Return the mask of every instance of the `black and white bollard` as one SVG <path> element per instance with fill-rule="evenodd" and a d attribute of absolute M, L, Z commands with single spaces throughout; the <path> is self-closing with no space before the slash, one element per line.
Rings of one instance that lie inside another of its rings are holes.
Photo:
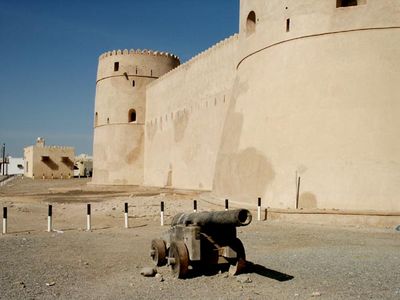
<path fill-rule="evenodd" d="M 3 207 L 3 225 L 2 232 L 3 234 L 7 234 L 7 207 Z"/>
<path fill-rule="evenodd" d="M 261 197 L 258 198 L 257 214 L 258 221 L 261 221 Z"/>
<path fill-rule="evenodd" d="M 91 204 L 87 204 L 87 231 L 90 231 L 91 229 Z"/>
<path fill-rule="evenodd" d="M 196 213 L 197 211 L 197 200 L 194 200 L 193 203 L 193 212 Z"/>
<path fill-rule="evenodd" d="M 47 231 L 50 232 L 52 231 L 52 205 L 48 205 L 48 222 Z"/>
<path fill-rule="evenodd" d="M 127 229 L 129 228 L 128 213 L 128 203 L 125 203 L 124 212 L 125 224 L 125 228 Z"/>
<path fill-rule="evenodd" d="M 161 201 L 160 212 L 161 226 L 164 226 L 164 203 L 165 202 Z"/>
<path fill-rule="evenodd" d="M 229 200 L 227 199 L 225 199 L 225 211 L 228 211 L 229 207 Z"/>

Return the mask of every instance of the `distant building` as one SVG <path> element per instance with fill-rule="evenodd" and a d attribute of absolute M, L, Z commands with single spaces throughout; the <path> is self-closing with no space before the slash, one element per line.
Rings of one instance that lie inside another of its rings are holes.
<path fill-rule="evenodd" d="M 92 176 L 93 168 L 93 159 L 92 157 L 87 155 L 88 154 L 80 154 L 79 156 L 75 157 L 74 166 L 74 177 L 90 177 Z"/>
<path fill-rule="evenodd" d="M 73 147 L 55 146 L 45 146 L 45 140 L 42 138 L 38 138 L 35 145 L 24 148 L 24 154 L 25 166 L 24 175 L 31 178 L 50 179 L 60 179 L 73 177 L 74 161 L 75 156 Z"/>
<path fill-rule="evenodd" d="M 24 159 L 22 158 L 16 158 L 9 156 L 8 157 L 8 174 L 6 175 L 20 175 L 24 174 Z"/>

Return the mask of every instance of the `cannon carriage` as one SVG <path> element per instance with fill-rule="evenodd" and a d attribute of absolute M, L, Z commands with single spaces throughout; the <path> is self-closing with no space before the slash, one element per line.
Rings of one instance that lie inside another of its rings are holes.
<path fill-rule="evenodd" d="M 151 244 L 151 248 L 150 255 L 155 265 L 161 266 L 166 264 L 170 266 L 173 276 L 180 278 L 186 278 L 190 268 L 195 269 L 200 267 L 225 264 L 230 266 L 229 272 L 233 275 L 240 273 L 244 269 L 246 262 L 246 258 L 244 246 L 237 236 L 237 227 L 250 224 L 252 217 L 251 213 L 245 209 L 239 209 L 238 210 L 211 212 L 203 212 L 186 214 L 182 213 L 178 214 L 173 218 L 170 229 L 164 233 L 162 239 L 154 239 Z"/>

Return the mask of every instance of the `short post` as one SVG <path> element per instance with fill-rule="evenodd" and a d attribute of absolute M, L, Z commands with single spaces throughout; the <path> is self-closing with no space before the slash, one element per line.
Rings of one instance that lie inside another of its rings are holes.
<path fill-rule="evenodd" d="M 258 221 L 261 221 L 261 197 L 259 197 L 258 200 L 257 213 Z"/>
<path fill-rule="evenodd" d="M 7 234 L 7 207 L 3 207 L 3 225 L 2 232 L 3 234 Z"/>
<path fill-rule="evenodd" d="M 48 205 L 48 222 L 47 231 L 50 232 L 52 231 L 52 205 Z"/>
<path fill-rule="evenodd" d="M 161 209 L 160 214 L 161 222 L 161 226 L 164 226 L 164 203 L 165 202 L 161 201 L 161 204 L 160 211 Z"/>
<path fill-rule="evenodd" d="M 228 211 L 229 207 L 229 200 L 227 199 L 225 199 L 225 211 Z"/>
<path fill-rule="evenodd" d="M 87 204 L 87 231 L 90 231 L 91 229 L 91 204 Z"/>
<path fill-rule="evenodd" d="M 197 211 L 197 200 L 194 200 L 193 203 L 193 210 L 195 214 Z"/>
<path fill-rule="evenodd" d="M 125 203 L 124 211 L 125 223 L 125 228 L 127 229 L 129 228 L 128 217 L 128 203 Z"/>
<path fill-rule="evenodd" d="M 299 195 L 300 189 L 301 177 L 299 176 L 297 180 L 297 186 L 296 201 L 295 208 L 298 209 L 299 207 Z"/>

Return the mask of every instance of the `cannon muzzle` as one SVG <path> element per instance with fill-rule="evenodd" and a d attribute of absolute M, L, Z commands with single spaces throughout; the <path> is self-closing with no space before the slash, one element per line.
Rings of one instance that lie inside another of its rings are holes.
<path fill-rule="evenodd" d="M 238 227 L 241 226 L 245 226 L 251 223 L 252 216 L 249 210 L 245 209 L 239 209 L 235 210 L 225 211 L 210 212 L 206 212 L 192 213 L 188 214 L 182 213 L 175 215 L 170 226 L 174 226 L 179 224 L 188 225 L 195 225 L 203 227 L 206 226 L 214 226 L 225 225 Z"/>

